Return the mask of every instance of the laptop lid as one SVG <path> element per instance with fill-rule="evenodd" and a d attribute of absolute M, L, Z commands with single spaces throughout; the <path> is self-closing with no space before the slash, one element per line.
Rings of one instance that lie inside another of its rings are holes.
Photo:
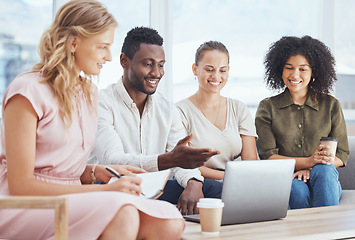
<path fill-rule="evenodd" d="M 268 160 L 246 161 L 233 161 L 227 162 L 224 179 L 222 194 L 222 200 L 225 205 L 222 217 L 222 225 L 240 223 L 254 222 L 277 219 L 286 217 L 295 163 L 295 159 L 282 159 L 280 160 Z"/>

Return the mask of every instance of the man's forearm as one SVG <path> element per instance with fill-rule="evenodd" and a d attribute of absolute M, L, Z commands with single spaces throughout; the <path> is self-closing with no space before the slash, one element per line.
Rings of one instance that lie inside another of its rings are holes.
<path fill-rule="evenodd" d="M 180 185 L 184 188 L 186 188 L 188 181 L 189 181 L 194 178 L 202 182 L 204 181 L 204 179 L 201 174 L 201 173 L 198 168 L 192 169 L 185 169 L 181 168 L 177 167 L 179 168 L 173 168 L 173 172 L 176 179 Z"/>
<path fill-rule="evenodd" d="M 158 169 L 161 170 L 170 169 L 168 168 L 176 167 L 171 160 L 171 152 L 167 152 L 167 153 L 162 154 L 158 156 L 158 160 L 156 161 L 158 161 L 157 166 L 158 164 Z"/>
<path fill-rule="evenodd" d="M 98 163 L 106 165 L 114 165 L 118 164 L 125 165 L 129 165 L 142 168 L 143 169 L 149 172 L 153 172 L 159 170 L 157 164 L 157 159 L 158 155 L 142 155 L 129 153 L 125 153 L 111 152 L 110 154 L 106 154 L 106 156 L 101 156 L 101 158 L 98 157 Z"/>

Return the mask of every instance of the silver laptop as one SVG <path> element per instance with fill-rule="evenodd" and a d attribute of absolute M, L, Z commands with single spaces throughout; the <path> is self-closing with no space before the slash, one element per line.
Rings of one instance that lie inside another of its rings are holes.
<path fill-rule="evenodd" d="M 222 200 L 224 204 L 222 219 L 222 225 L 262 221 L 278 219 L 286 217 L 287 213 L 290 193 L 295 163 L 295 159 L 283 159 L 279 160 L 238 161 L 227 162 L 226 166 L 222 192 Z M 195 215 L 188 215 L 184 216 L 186 220 L 199 222 L 199 214 Z"/>

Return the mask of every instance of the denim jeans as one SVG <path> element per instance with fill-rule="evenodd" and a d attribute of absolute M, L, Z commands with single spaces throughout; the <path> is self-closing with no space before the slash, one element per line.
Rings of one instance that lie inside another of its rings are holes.
<path fill-rule="evenodd" d="M 332 165 L 316 164 L 312 169 L 310 175 L 310 179 L 305 183 L 302 181 L 300 181 L 296 178 L 293 179 L 289 203 L 290 208 L 293 209 L 313 207 L 317 207 L 339 205 L 339 201 L 341 194 L 342 189 L 338 179 L 339 175 L 335 167 Z"/>

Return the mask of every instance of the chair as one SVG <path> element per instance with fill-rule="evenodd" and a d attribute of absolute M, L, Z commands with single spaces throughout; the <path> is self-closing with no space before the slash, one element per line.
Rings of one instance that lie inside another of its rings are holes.
<path fill-rule="evenodd" d="M 64 240 L 68 239 L 68 203 L 66 197 L 38 196 L 7 196 L 5 197 L 0 197 L 0 208 L 13 208 L 36 209 L 55 209 L 55 240 Z"/>
<path fill-rule="evenodd" d="M 355 136 L 349 136 L 348 138 L 349 144 L 350 154 L 346 167 L 341 168 L 343 167 L 338 168 L 339 174 L 339 179 L 344 190 L 355 190 L 355 141 Z"/>
<path fill-rule="evenodd" d="M 340 201 L 340 205 L 347 204 L 355 204 L 355 136 L 348 136 L 350 153 L 349 159 L 348 159 L 346 167 L 341 167 L 337 168 L 337 169 L 339 173 L 339 180 L 343 189 L 342 194 Z"/>

